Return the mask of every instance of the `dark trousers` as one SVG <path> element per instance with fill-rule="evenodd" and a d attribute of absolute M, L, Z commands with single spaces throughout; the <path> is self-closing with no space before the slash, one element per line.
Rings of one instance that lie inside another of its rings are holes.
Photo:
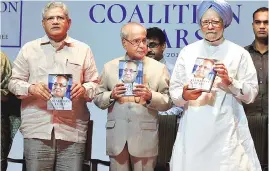
<path fill-rule="evenodd" d="M 247 116 L 250 132 L 253 139 L 256 151 L 262 168 L 268 167 L 268 115 L 249 115 L 251 116 Z"/>

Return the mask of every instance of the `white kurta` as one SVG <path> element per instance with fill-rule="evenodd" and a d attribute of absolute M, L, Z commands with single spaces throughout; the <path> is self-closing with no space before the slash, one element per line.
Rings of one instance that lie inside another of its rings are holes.
<path fill-rule="evenodd" d="M 253 102 L 258 92 L 257 74 L 250 55 L 245 49 L 227 40 L 217 47 L 211 46 L 204 40 L 200 40 L 183 48 L 180 53 L 178 58 L 171 78 L 170 93 L 174 103 L 179 106 L 184 105 L 185 110 L 180 122 L 176 140 L 173 148 L 173 152 L 170 164 L 171 171 L 261 171 L 261 169 L 250 133 L 247 120 L 241 101 L 247 103 Z M 185 101 L 182 97 L 183 86 L 187 83 L 189 77 L 192 71 L 193 66 L 197 57 L 202 57 L 220 60 L 223 62 L 227 69 L 230 77 L 234 79 L 232 85 L 228 87 L 221 83 L 220 77 L 216 77 L 211 93 L 203 92 L 201 96 L 195 101 Z"/>

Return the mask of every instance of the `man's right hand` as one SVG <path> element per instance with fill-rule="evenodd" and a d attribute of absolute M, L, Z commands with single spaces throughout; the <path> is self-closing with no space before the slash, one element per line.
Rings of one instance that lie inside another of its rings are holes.
<path fill-rule="evenodd" d="M 189 90 L 188 87 L 188 85 L 187 85 L 183 87 L 183 92 L 182 96 L 185 101 L 194 100 L 195 100 L 202 94 L 202 90 L 200 89 Z"/>
<path fill-rule="evenodd" d="M 125 92 L 126 92 L 126 88 L 125 88 L 123 83 L 118 83 L 120 84 L 116 84 L 116 85 L 112 91 L 111 95 L 111 99 L 113 99 L 117 100 L 121 97 L 122 97 Z"/>
<path fill-rule="evenodd" d="M 37 84 L 32 84 L 29 88 L 29 93 L 32 95 L 47 101 L 51 98 L 50 90 L 49 90 L 48 86 L 43 83 L 39 83 Z"/>

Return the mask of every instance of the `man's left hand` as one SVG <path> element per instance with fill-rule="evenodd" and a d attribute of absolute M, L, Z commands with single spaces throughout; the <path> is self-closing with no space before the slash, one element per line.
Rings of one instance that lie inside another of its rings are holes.
<path fill-rule="evenodd" d="M 140 84 L 141 85 L 136 85 L 134 89 L 133 90 L 134 95 L 138 97 L 142 97 L 145 101 L 151 100 L 152 98 L 152 93 L 150 89 L 144 85 Z"/>
<path fill-rule="evenodd" d="M 71 89 L 71 100 L 76 99 L 74 98 L 84 97 L 84 95 L 86 91 L 85 87 L 84 86 L 83 87 L 81 83 L 73 83 Z"/>
<path fill-rule="evenodd" d="M 214 69 L 217 73 L 217 77 L 218 76 L 222 79 L 222 83 L 223 83 L 227 86 L 229 86 L 231 83 L 232 82 L 228 74 L 228 72 L 224 64 L 222 63 L 217 63 L 216 65 L 215 63 Z"/>

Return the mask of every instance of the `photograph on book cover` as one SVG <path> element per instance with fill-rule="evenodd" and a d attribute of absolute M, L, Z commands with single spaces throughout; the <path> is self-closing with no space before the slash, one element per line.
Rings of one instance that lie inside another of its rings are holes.
<path fill-rule="evenodd" d="M 188 83 L 188 89 L 201 89 L 206 92 L 210 92 L 216 76 L 216 71 L 213 69 L 214 65 L 217 61 L 218 60 L 205 58 L 198 57 L 195 62 L 192 72 L 191 76 Z"/>
<path fill-rule="evenodd" d="M 123 95 L 128 96 L 133 96 L 133 90 L 134 86 L 139 84 L 143 84 L 143 65 L 142 61 L 128 60 L 120 60 L 119 63 L 119 80 L 123 83 L 126 88 L 126 93 Z"/>
<path fill-rule="evenodd" d="M 72 102 L 70 97 L 72 82 L 72 75 L 70 74 L 49 74 L 48 81 L 48 86 L 50 90 L 52 96 L 48 102 L 47 103 L 47 109 L 50 110 L 72 110 Z"/>

